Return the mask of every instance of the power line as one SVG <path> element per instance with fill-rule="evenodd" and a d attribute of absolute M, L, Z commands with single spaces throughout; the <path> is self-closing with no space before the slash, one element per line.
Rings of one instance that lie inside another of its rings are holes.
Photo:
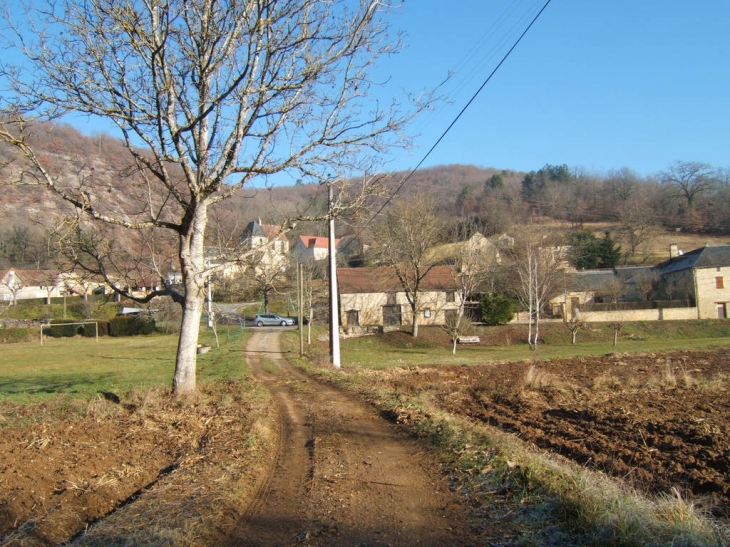
<path fill-rule="evenodd" d="M 409 171 L 390 196 L 386 200 L 376 213 L 373 218 L 379 214 L 405 185 L 441 142 L 497 72 L 548 6 L 552 0 L 546 0 L 542 7 L 496 66 L 469 100 L 423 157 L 413 169 Z"/>

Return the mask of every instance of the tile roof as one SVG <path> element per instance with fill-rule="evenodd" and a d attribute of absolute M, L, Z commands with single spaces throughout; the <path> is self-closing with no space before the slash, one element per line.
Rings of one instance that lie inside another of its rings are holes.
<path fill-rule="evenodd" d="M 321 248 L 328 249 L 328 245 L 329 241 L 328 237 L 320 236 L 316 236 L 300 235 L 298 239 L 301 245 L 306 248 Z M 341 239 L 336 239 L 334 244 L 338 245 Z"/>
<path fill-rule="evenodd" d="M 24 286 L 54 286 L 56 283 L 59 276 L 58 272 L 51 270 L 15 270 L 15 273 L 18 279 L 22 282 Z"/>
<path fill-rule="evenodd" d="M 377 267 L 373 268 L 337 268 L 339 292 L 343 294 L 377 292 L 397 292 L 404 291 L 392 267 Z M 428 290 L 456 290 L 458 287 L 454 277 L 452 268 L 448 266 L 433 266 L 421 282 L 421 289 Z"/>

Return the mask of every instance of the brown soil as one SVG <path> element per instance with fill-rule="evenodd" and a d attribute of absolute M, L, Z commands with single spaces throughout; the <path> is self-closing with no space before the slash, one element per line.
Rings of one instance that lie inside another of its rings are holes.
<path fill-rule="evenodd" d="M 730 352 L 723 348 L 716 351 L 637 355 L 615 354 L 603 357 L 566 359 L 528 363 L 497 363 L 471 367 L 422 367 L 404 370 L 395 380 L 401 390 L 430 390 L 442 409 L 511 432 L 540 449 L 559 454 L 586 466 L 625 480 L 638 489 L 647 493 L 676 495 L 675 491 L 705 507 L 721 518 L 730 517 L 730 439 L 727 435 L 727 425 L 730 421 Z"/>
<path fill-rule="evenodd" d="M 172 398 L 155 403 L 142 399 L 129 404 L 97 400 L 82 419 L 3 429 L 0 438 L 0 545 L 60 545 L 95 523 L 90 532 L 73 543 L 84 545 L 166 544 L 213 545 L 475 545 L 469 510 L 449 488 L 446 475 L 418 443 L 368 406 L 291 368 L 279 353 L 277 333 L 261 328 L 252 336 L 246 353 L 258 382 L 272 393 L 272 400 L 257 401 L 258 409 L 247 406 L 249 398 L 233 391 L 214 402 L 203 395 L 183 408 Z M 549 450 L 628 481 L 647 492 L 671 492 L 673 487 L 726 518 L 730 495 L 730 442 L 725 431 L 730 418 L 730 355 L 725 351 L 634 356 L 622 355 L 531 363 L 497 363 L 471 367 L 434 366 L 391 370 L 387 378 L 401 390 L 430 390 L 442 409 L 511 431 L 541 449 Z M 154 518 L 180 530 L 180 542 L 161 532 L 159 543 L 131 540 L 125 525 L 150 534 L 153 510 L 168 511 Z M 277 425 L 271 442 L 255 445 L 256 412 L 267 412 Z M 185 536 L 187 522 L 211 520 L 205 536 Z M 237 499 L 227 499 L 219 488 L 235 486 Z M 145 519 L 132 520 L 135 508 Z"/>

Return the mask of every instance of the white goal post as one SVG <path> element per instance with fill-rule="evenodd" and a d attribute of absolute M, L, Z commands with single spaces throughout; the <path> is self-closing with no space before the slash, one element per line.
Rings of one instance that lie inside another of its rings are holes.
<path fill-rule="evenodd" d="M 43 331 L 45 328 L 49 328 L 57 326 L 62 327 L 68 325 L 89 325 L 93 324 L 95 328 L 95 339 L 97 344 L 99 340 L 98 331 L 98 321 L 85 321 L 83 322 L 55 323 L 56 324 L 50 323 L 40 325 L 40 344 L 43 345 Z"/>

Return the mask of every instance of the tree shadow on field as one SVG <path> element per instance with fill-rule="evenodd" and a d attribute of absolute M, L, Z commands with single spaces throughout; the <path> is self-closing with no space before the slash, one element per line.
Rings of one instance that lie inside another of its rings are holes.
<path fill-rule="evenodd" d="M 110 373 L 105 375 L 87 375 L 60 376 L 49 378 L 21 378 L 17 379 L 0 381 L 0 395 L 23 394 L 35 395 L 36 394 L 47 394 L 70 393 L 82 391 L 88 391 L 88 387 L 97 387 L 113 377 Z"/>

